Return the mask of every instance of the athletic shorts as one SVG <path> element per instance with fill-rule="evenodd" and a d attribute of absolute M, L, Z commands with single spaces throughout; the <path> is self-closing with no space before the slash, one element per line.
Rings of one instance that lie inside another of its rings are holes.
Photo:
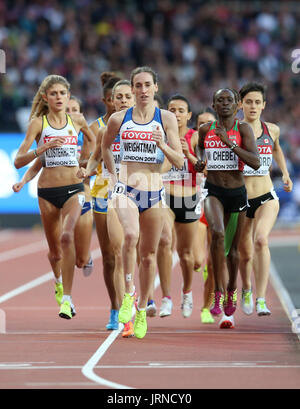
<path fill-rule="evenodd" d="M 92 203 L 93 211 L 96 213 L 103 214 L 107 214 L 107 206 L 108 208 L 107 200 L 109 199 L 105 198 L 92 197 Z"/>
<path fill-rule="evenodd" d="M 58 208 L 62 208 L 67 200 L 74 195 L 81 192 L 84 192 L 84 187 L 83 183 L 78 183 L 80 184 L 76 184 L 58 187 L 46 188 L 38 188 L 38 196 L 48 201 Z M 80 195 L 79 200 L 80 205 L 83 206 L 85 199 L 84 193 L 83 195 Z"/>
<path fill-rule="evenodd" d="M 89 201 L 85 202 L 82 208 L 81 215 L 81 216 L 85 214 L 86 213 L 91 210 L 92 206 L 91 207 L 91 203 L 92 202 Z"/>
<path fill-rule="evenodd" d="M 244 185 L 240 187 L 236 188 L 224 188 L 210 183 L 206 181 L 205 187 L 208 191 L 206 198 L 212 196 L 216 197 L 222 204 L 224 209 L 224 213 L 229 213 L 246 211 L 248 206 L 248 202 L 246 189 Z"/>
<path fill-rule="evenodd" d="M 201 212 L 201 207 L 200 198 L 196 193 L 192 196 L 181 197 L 179 196 L 174 196 L 166 193 L 166 203 L 168 207 L 172 210 L 175 216 L 175 222 L 182 223 L 190 223 L 199 220 Z"/>
<path fill-rule="evenodd" d="M 247 210 L 246 216 L 249 218 L 254 218 L 256 210 L 262 205 L 271 200 L 279 200 L 279 199 L 274 189 L 271 190 L 271 191 L 258 197 L 251 199 L 249 199 L 249 206 Z"/>
<path fill-rule="evenodd" d="M 150 208 L 159 202 L 159 201 L 164 200 L 164 196 L 165 192 L 164 187 L 158 191 L 143 191 L 136 189 L 121 182 L 117 182 L 115 185 L 112 193 L 110 193 L 110 198 L 117 195 L 123 195 L 129 198 L 134 202 L 138 209 L 139 213 L 141 213 Z"/>

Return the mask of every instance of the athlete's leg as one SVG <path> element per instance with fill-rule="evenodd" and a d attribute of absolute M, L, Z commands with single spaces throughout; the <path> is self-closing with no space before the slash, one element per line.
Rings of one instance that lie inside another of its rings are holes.
<path fill-rule="evenodd" d="M 248 291 L 246 290 L 251 290 L 251 277 L 253 269 L 253 223 L 254 219 L 246 217 L 242 231 L 239 243 L 239 254 L 240 256 L 239 269 L 241 277 L 243 290 Z"/>
<path fill-rule="evenodd" d="M 205 308 L 209 309 L 213 301 L 213 294 L 215 286 L 214 280 L 214 276 L 212 262 L 210 252 L 211 238 L 211 234 L 209 228 L 207 228 L 207 257 L 206 261 L 207 265 L 207 278 L 204 283 L 204 293 L 203 295 L 204 299 L 203 308 Z"/>
<path fill-rule="evenodd" d="M 122 226 L 124 235 L 124 242 L 122 252 L 122 256 L 125 281 L 125 292 L 131 294 L 134 292 L 134 275 L 137 259 L 137 250 L 136 250 L 140 232 L 139 223 L 139 212 L 137 207 L 133 201 L 127 197 L 121 194 L 116 197 L 114 197 L 112 201 L 120 222 Z"/>
<path fill-rule="evenodd" d="M 88 262 L 90 258 L 90 248 L 93 229 L 93 217 L 92 208 L 82 215 L 81 214 L 79 218 L 75 228 L 75 238 L 76 260 L 76 264 L 78 268 L 84 267 Z M 85 191 L 85 201 L 91 201 L 90 192 L 90 188 L 86 184 L 84 185 Z"/>
<path fill-rule="evenodd" d="M 233 232 L 232 242 L 230 248 L 229 252 L 227 256 L 227 265 L 229 278 L 227 288 L 228 291 L 234 291 L 237 287 L 237 278 L 239 266 L 239 256 L 238 247 L 245 220 L 246 214 L 245 212 L 242 212 L 237 215 L 237 219 L 232 222 L 236 223 L 235 233 Z M 231 217 L 236 216 L 233 214 L 231 214 Z"/>
<path fill-rule="evenodd" d="M 48 201 L 44 199 L 39 197 L 38 199 L 41 217 L 42 222 L 49 250 L 48 254 L 48 258 L 52 268 L 54 275 L 56 279 L 61 279 L 61 270 L 62 252 L 60 240 L 62 229 L 61 212 L 58 208 Z"/>
<path fill-rule="evenodd" d="M 202 223 L 203 222 L 198 221 L 197 230 L 195 234 L 193 246 L 194 252 L 194 270 L 197 271 L 203 271 L 205 264 L 207 255 L 206 253 L 207 232 L 207 228 L 206 224 Z"/>
<path fill-rule="evenodd" d="M 121 225 L 117 214 L 114 208 L 109 205 L 108 209 L 107 218 L 107 223 L 108 233 L 110 240 L 111 245 L 115 256 L 114 281 L 119 307 L 121 305 L 125 291 L 124 272 L 123 267 L 122 252 L 124 241 L 124 235 L 122 225 Z"/>
<path fill-rule="evenodd" d="M 81 268 L 88 263 L 90 256 L 90 249 L 93 227 L 93 215 L 91 209 L 84 214 L 80 216 L 76 225 L 75 230 L 75 238 L 76 260 L 76 264 L 78 268 Z"/>
<path fill-rule="evenodd" d="M 209 196 L 205 199 L 205 203 L 204 205 L 206 218 L 208 222 L 211 235 L 210 254 L 211 258 L 215 284 L 215 291 L 219 291 L 224 294 L 223 278 L 224 264 L 225 257 L 224 252 L 224 239 L 225 235 L 224 222 L 224 211 L 223 206 L 217 198 L 213 196 Z"/>
<path fill-rule="evenodd" d="M 143 309 L 146 308 L 149 295 L 153 286 L 155 276 L 156 266 L 157 250 L 163 227 L 163 212 L 161 207 L 153 207 L 146 210 L 140 214 L 140 239 L 139 243 L 140 265 L 140 270 L 139 274 L 140 278 L 140 291 L 139 308 Z"/>
<path fill-rule="evenodd" d="M 81 212 L 82 206 L 79 201 L 80 194 L 76 194 L 68 199 L 65 203 L 62 208 L 62 227 L 61 244 L 63 253 L 62 266 L 62 273 L 64 292 L 65 295 L 69 295 L 71 296 L 74 272 L 76 260 L 75 248 L 74 239 L 74 232 L 75 226 L 77 222 Z"/>
<path fill-rule="evenodd" d="M 119 308 L 117 298 L 116 292 L 114 284 L 114 269 L 115 261 L 114 254 L 109 238 L 107 227 L 107 213 L 102 213 L 94 212 L 94 217 L 97 235 L 102 255 L 103 270 L 103 274 L 105 283 L 107 289 L 111 304 L 111 309 L 116 310 Z"/>
<path fill-rule="evenodd" d="M 270 233 L 276 221 L 279 210 L 279 200 L 271 200 L 260 206 L 255 212 L 254 225 L 254 252 L 253 263 L 256 286 L 256 294 L 257 298 L 265 298 L 266 291 L 269 277 L 270 263 L 270 253 L 268 241 Z"/>
<path fill-rule="evenodd" d="M 175 226 L 177 242 L 177 251 L 179 256 L 183 279 L 183 293 L 187 293 L 191 291 L 192 287 L 193 274 L 194 270 L 194 252 L 193 241 L 197 231 L 198 224 L 198 220 L 190 223 L 181 223 L 175 222 Z"/>
<path fill-rule="evenodd" d="M 162 298 L 167 297 L 171 297 L 171 287 L 172 261 L 172 242 L 173 236 L 172 231 L 174 223 L 174 216 L 172 211 L 166 207 L 162 209 L 164 221 L 163 228 L 157 252 L 157 262 L 160 280 L 160 284 L 162 293 Z"/>

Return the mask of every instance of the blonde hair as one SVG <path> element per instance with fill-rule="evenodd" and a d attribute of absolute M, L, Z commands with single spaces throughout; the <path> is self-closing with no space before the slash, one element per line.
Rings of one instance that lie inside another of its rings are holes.
<path fill-rule="evenodd" d="M 48 75 L 42 82 L 34 98 L 32 103 L 32 107 L 30 115 L 30 120 L 35 117 L 39 117 L 45 115 L 49 112 L 48 104 L 43 98 L 43 96 L 52 85 L 59 84 L 64 85 L 69 92 L 70 88 L 70 83 L 63 77 L 59 75 Z"/>

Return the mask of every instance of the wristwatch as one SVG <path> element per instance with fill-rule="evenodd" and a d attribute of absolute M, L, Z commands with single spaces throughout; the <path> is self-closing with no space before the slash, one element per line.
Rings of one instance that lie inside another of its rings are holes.
<path fill-rule="evenodd" d="M 234 150 L 237 146 L 238 148 L 238 145 L 235 141 L 231 147 L 228 147 L 232 150 Z"/>

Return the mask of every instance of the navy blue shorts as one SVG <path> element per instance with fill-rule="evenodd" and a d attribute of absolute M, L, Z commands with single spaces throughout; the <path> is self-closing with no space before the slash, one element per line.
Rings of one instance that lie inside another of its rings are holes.
<path fill-rule="evenodd" d="M 158 191 L 142 191 L 134 188 L 130 186 L 126 185 L 121 182 L 117 182 L 114 188 L 113 192 L 109 192 L 109 199 L 116 195 L 123 195 L 128 197 L 134 202 L 138 209 L 139 213 L 141 213 L 153 206 L 161 200 L 164 192 L 164 187 Z"/>

